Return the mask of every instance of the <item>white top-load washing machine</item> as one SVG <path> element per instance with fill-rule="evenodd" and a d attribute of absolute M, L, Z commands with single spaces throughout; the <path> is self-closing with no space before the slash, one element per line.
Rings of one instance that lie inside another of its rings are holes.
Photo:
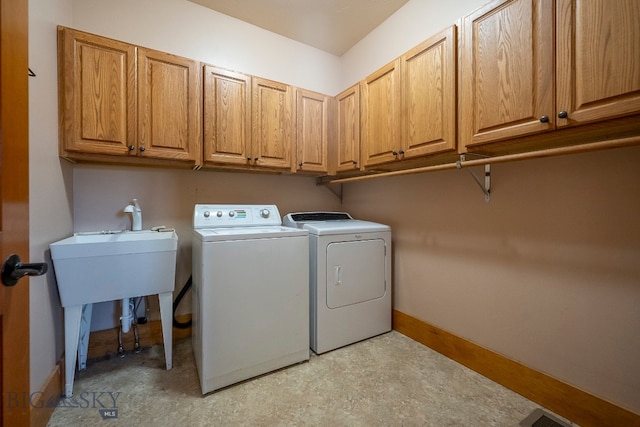
<path fill-rule="evenodd" d="M 283 227 L 276 205 L 209 205 L 197 204 L 194 211 L 192 294 L 193 307 L 192 342 L 201 388 L 203 394 L 271 371 L 309 359 L 309 247 L 307 230 Z"/>
<path fill-rule="evenodd" d="M 312 350 L 319 354 L 390 331 L 391 327 L 391 230 L 389 226 L 377 223 L 353 219 L 349 214 L 341 212 L 305 212 L 287 214 L 282 221 L 284 225 L 308 230 L 310 247 L 310 345 Z"/>

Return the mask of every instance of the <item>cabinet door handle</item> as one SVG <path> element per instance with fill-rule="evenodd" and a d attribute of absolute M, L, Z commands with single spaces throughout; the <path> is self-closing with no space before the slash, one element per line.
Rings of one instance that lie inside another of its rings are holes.
<path fill-rule="evenodd" d="M 247 162 L 248 160 L 250 162 L 252 159 L 249 155 L 247 158 Z"/>
<path fill-rule="evenodd" d="M 397 157 L 398 153 L 397 151 L 393 151 L 392 153 L 395 157 L 396 155 Z"/>
<path fill-rule="evenodd" d="M 135 150 L 135 146 L 133 145 L 129 145 L 128 147 L 129 151 L 131 151 Z"/>
<path fill-rule="evenodd" d="M 303 164 L 303 162 L 301 162 L 298 164 L 299 168 L 302 168 Z"/>
<path fill-rule="evenodd" d="M 355 161 L 352 161 L 353 165 L 357 165 L 357 161 L 353 160 Z"/>
<path fill-rule="evenodd" d="M 400 150 L 399 153 L 400 155 L 404 155 L 405 151 L 404 153 L 404 150 Z"/>
<path fill-rule="evenodd" d="M 145 147 L 143 145 L 141 148 L 140 146 L 140 151 L 143 152 L 145 151 Z"/>
<path fill-rule="evenodd" d="M 548 123 L 549 121 L 549 117 L 546 115 L 542 115 L 540 118 L 540 122 L 543 123 Z"/>
<path fill-rule="evenodd" d="M 562 119 L 564 119 L 568 117 L 568 112 L 563 110 L 558 113 L 558 117 Z"/>
<path fill-rule="evenodd" d="M 259 157 L 254 157 L 254 161 L 257 162 L 259 159 Z"/>

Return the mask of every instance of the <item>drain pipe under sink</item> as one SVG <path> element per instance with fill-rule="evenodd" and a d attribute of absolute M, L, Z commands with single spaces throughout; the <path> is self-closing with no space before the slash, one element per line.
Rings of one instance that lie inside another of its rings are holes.
<path fill-rule="evenodd" d="M 121 300 L 122 310 L 122 315 L 120 318 L 121 322 L 122 332 L 126 334 L 130 331 L 131 325 L 133 321 L 132 307 L 131 298 L 125 298 Z"/>

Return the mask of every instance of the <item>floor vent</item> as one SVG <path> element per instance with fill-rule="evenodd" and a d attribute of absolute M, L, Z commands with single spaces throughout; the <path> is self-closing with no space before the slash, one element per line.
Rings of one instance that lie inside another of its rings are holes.
<path fill-rule="evenodd" d="M 570 425 L 547 412 L 546 412 L 541 409 L 536 409 L 524 420 L 520 424 L 521 427 L 571 427 Z"/>

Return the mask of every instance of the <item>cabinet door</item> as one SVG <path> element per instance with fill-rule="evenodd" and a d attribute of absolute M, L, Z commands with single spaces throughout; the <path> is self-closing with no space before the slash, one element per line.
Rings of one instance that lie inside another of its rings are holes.
<path fill-rule="evenodd" d="M 456 105 L 455 79 L 456 67 L 456 27 L 452 26 L 427 40 L 409 51 L 402 56 L 402 69 L 403 137 L 404 157 L 415 157 L 456 149 L 455 131 Z"/>
<path fill-rule="evenodd" d="M 321 94 L 302 89 L 297 89 L 296 94 L 296 125 L 297 166 L 298 170 L 325 173 L 327 172 L 327 152 L 329 132 L 329 125 L 330 97 Z"/>
<path fill-rule="evenodd" d="M 292 87 L 284 84 L 257 77 L 252 77 L 252 94 L 253 98 L 252 107 L 252 151 L 255 164 L 262 167 L 292 169 L 292 149 L 294 104 Z"/>
<path fill-rule="evenodd" d="M 201 145 L 201 81 L 200 64 L 195 61 L 169 54 L 148 49 L 138 48 L 138 155 L 153 158 L 192 161 L 200 165 L 202 156 Z"/>
<path fill-rule="evenodd" d="M 585 1 L 557 0 L 557 80 L 558 92 L 557 96 L 558 126 L 568 126 L 627 115 L 640 112 L 640 2 L 636 0 L 593 0 Z"/>
<path fill-rule="evenodd" d="M 336 164 L 336 170 L 339 172 L 359 169 L 360 165 L 360 94 L 359 85 L 357 84 L 336 95 L 337 107 L 337 138 L 336 143 L 337 147 L 333 150 Z"/>
<path fill-rule="evenodd" d="M 204 162 L 208 163 L 244 165 L 250 162 L 251 156 L 250 150 L 251 146 L 251 80 L 250 76 L 206 65 L 204 71 Z"/>
<path fill-rule="evenodd" d="M 136 148 L 136 109 L 135 46 L 67 28 L 58 27 L 59 56 L 59 81 L 61 154 L 67 151 L 95 154 L 126 155 L 130 153 L 129 147 Z"/>
<path fill-rule="evenodd" d="M 498 0 L 487 5 L 464 18 L 461 54 L 460 115 L 460 143 L 465 147 L 546 131 L 553 130 L 555 125 L 554 98 L 554 27 L 552 2 L 540 0 Z"/>
<path fill-rule="evenodd" d="M 362 91 L 362 150 L 364 167 L 392 161 L 402 156 L 401 135 L 401 113 L 400 59 L 397 59 L 371 75 L 361 83 Z"/>

